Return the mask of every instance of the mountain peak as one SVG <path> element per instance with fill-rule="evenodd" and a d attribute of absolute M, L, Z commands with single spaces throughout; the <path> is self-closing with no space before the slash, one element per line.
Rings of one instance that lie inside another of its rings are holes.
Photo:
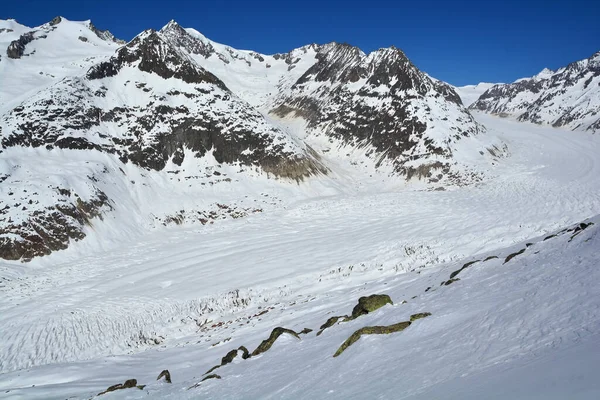
<path fill-rule="evenodd" d="M 88 79 L 102 79 L 117 75 L 124 66 L 135 66 L 141 71 L 155 74 L 165 79 L 173 78 L 182 80 L 187 83 L 194 83 L 209 82 L 227 90 L 224 84 L 216 77 L 196 64 L 177 48 L 173 42 L 152 28 L 141 33 L 126 45 L 120 48 L 110 60 L 99 64 L 91 68 L 86 75 Z"/>

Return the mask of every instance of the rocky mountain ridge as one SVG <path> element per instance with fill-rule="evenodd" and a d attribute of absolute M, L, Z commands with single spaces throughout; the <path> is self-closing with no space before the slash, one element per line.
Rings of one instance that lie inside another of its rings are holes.
<path fill-rule="evenodd" d="M 589 58 L 571 63 L 555 71 L 546 68 L 534 77 L 520 79 L 512 83 L 495 85 L 482 94 L 476 102 L 471 105 L 470 109 L 506 116 L 516 117 L 520 121 L 551 125 L 555 127 L 563 127 L 573 130 L 593 132 L 600 130 L 600 52 L 596 52 Z"/>

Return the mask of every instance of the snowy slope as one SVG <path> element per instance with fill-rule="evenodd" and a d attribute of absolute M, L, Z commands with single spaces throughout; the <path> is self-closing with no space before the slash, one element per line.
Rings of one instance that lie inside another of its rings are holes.
<path fill-rule="evenodd" d="M 457 87 L 454 87 L 455 90 L 460 97 L 464 106 L 468 107 L 477 101 L 481 95 L 489 89 L 498 84 L 482 82 L 476 85 L 469 85 Z"/>
<path fill-rule="evenodd" d="M 105 398 L 300 398 L 317 397 L 350 398 L 442 395 L 445 387 L 462 396 L 465 381 L 477 387 L 467 394 L 474 398 L 509 381 L 522 398 L 531 398 L 533 388 L 525 384 L 530 377 L 544 384 L 549 381 L 530 365 L 556 370 L 560 362 L 582 363 L 595 370 L 599 363 L 593 352 L 599 322 L 597 251 L 600 204 L 598 136 L 522 124 L 480 114 L 478 120 L 513 148 L 511 158 L 496 158 L 497 167 L 487 166 L 495 176 L 479 185 L 447 191 L 406 191 L 347 193 L 326 198 L 287 202 L 266 212 L 205 227 L 182 226 L 122 240 L 119 246 L 104 250 L 92 248 L 87 240 L 27 264 L 3 262 L 0 304 L 1 393 L 7 398 L 89 398 L 112 385 L 134 377 L 147 388 L 118 391 Z M 222 380 L 210 380 L 189 391 L 227 352 L 244 344 L 251 352 L 277 325 L 299 331 L 306 327 L 315 330 L 299 340 L 283 335 L 268 353 L 216 369 Z M 347 323 L 335 325 L 316 338 L 315 332 L 330 316 L 348 314 L 359 296 L 382 292 L 390 295 L 396 304 Z M 400 323 L 416 312 L 433 313 L 398 334 L 362 338 L 339 357 L 331 357 L 339 345 L 355 330 L 367 325 Z M 584 374 L 571 398 L 584 398 L 597 389 L 594 378 Z M 499 256 L 473 265 L 456 276 L 461 280 L 442 286 L 465 262 Z M 155 382 L 156 376 L 165 368 L 170 370 L 174 383 Z M 591 216 L 594 224 L 576 232 L 576 224 Z M 561 370 L 551 376 L 558 382 L 567 382 L 570 375 Z M 503 261 L 524 248 L 525 252 Z"/>
<path fill-rule="evenodd" d="M 220 80 L 200 67 L 155 31 L 146 31 L 120 49 L 111 58 L 93 65 L 84 74 L 67 77 L 37 92 L 0 117 L 1 141 L 4 159 L 1 172 L 3 177 L 0 237 L 0 256 L 9 259 L 28 259 L 66 248 L 71 240 L 84 239 L 86 226 L 117 208 L 133 210 L 143 207 L 147 200 L 130 197 L 128 189 L 135 181 L 126 177 L 125 164 L 131 163 L 138 167 L 131 172 L 132 176 L 145 176 L 146 171 L 184 172 L 183 163 L 189 158 L 187 165 L 190 182 L 215 175 L 217 182 L 231 183 L 231 177 L 212 169 L 212 164 L 228 165 L 230 169 L 254 171 L 253 166 L 267 174 L 295 181 L 327 171 L 305 144 L 269 123 L 260 113 L 230 92 Z M 145 180 L 142 185 L 156 185 L 154 191 L 173 190 L 155 179 Z M 169 212 L 186 213 L 183 200 Z M 136 217 L 143 219 L 158 212 L 158 207 Z M 35 163 L 26 162 L 28 153 L 35 154 L 39 161 Z M 198 220 L 208 220 L 199 209 Z M 203 168 L 211 164 L 208 174 Z"/>
<path fill-rule="evenodd" d="M 496 85 L 487 90 L 470 108 L 504 116 L 512 116 L 523 122 L 532 122 L 538 124 L 547 124 L 557 127 L 594 132 L 600 130 L 600 51 L 588 58 L 572 63 L 555 71 L 545 69 L 532 78 L 519 79 L 513 83 Z"/>
<path fill-rule="evenodd" d="M 61 17 L 57 17 L 53 21 L 35 28 L 26 27 L 13 20 L 0 20 L 0 77 L 1 81 L 0 98 L 0 113 L 16 106 L 39 90 L 65 77 L 75 75 L 84 71 L 93 64 L 112 54 L 120 44 L 108 31 L 100 31 L 89 21 L 70 21 Z M 10 47 L 15 47 L 15 43 L 21 40 L 23 44 L 22 55 L 14 54 L 12 59 L 8 54 Z M 21 37 L 28 37 L 24 42 Z"/>

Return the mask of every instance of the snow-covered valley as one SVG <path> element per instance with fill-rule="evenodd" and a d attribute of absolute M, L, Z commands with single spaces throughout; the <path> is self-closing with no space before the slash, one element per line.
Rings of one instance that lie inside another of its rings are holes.
<path fill-rule="evenodd" d="M 600 388 L 588 372 L 572 377 L 570 364 L 598 367 L 600 298 L 597 294 L 600 198 L 599 163 L 600 142 L 596 135 L 537 127 L 478 113 L 478 120 L 510 147 L 510 155 L 488 165 L 488 177 L 478 184 L 435 192 L 415 185 L 387 186 L 376 182 L 360 191 L 341 178 L 327 196 L 311 197 L 309 183 L 300 183 L 296 191 L 276 192 L 277 199 L 268 211 L 204 226 L 173 226 L 112 244 L 107 250 L 92 245 L 93 237 L 74 244 L 69 249 L 26 263 L 2 262 L 1 302 L 0 380 L 1 398 L 89 398 L 116 383 L 135 377 L 146 388 L 121 390 L 106 394 L 106 398 L 323 398 L 487 398 L 490 389 L 509 383 L 517 398 L 533 398 L 533 389 L 516 376 L 518 370 L 537 377 L 540 386 L 552 379 L 561 387 L 577 380 L 577 391 L 535 391 L 544 397 L 594 398 Z M 188 391 L 227 352 L 244 344 L 251 350 L 277 326 L 295 330 L 314 329 L 300 340 L 284 335 L 268 353 L 216 369 L 221 379 L 208 380 Z M 331 357 L 339 345 L 355 330 L 366 325 L 390 325 L 419 312 L 432 312 L 432 317 L 417 321 L 403 333 L 361 339 L 338 358 Z M 318 337 L 314 334 L 329 316 L 347 314 L 360 295 L 388 293 L 395 303 L 352 322 L 335 325 Z M 457 283 L 439 286 L 465 262 L 494 255 L 500 258 L 475 264 Z M 588 219 L 595 223 L 570 240 L 570 231 L 544 242 L 544 237 Z M 548 376 L 529 366 L 538 364 L 551 370 L 566 359 L 569 363 Z M 171 371 L 173 384 L 154 380 L 163 368 Z M 527 251 L 504 265 L 505 257 L 523 248 Z M 465 391 L 463 382 L 475 387 Z"/>
<path fill-rule="evenodd" d="M 171 21 L 160 30 L 145 30 L 127 44 L 88 21 L 76 22 L 59 17 L 32 29 L 11 20 L 0 20 L 0 97 L 0 399 L 280 398 L 543 399 L 600 399 L 600 387 L 594 374 L 600 365 L 600 292 L 600 139 L 596 132 L 598 56 L 513 83 L 454 87 L 419 70 L 401 50 L 393 46 L 368 53 L 346 43 L 311 44 L 280 54 L 266 55 L 213 42 L 197 31 Z M 549 119 L 565 114 L 565 124 Z"/>

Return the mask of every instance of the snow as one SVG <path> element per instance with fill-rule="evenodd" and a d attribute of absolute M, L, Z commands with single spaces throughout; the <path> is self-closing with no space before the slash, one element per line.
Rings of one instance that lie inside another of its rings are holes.
<path fill-rule="evenodd" d="M 80 74 L 84 72 L 92 65 L 112 55 L 119 46 L 118 44 L 100 39 L 89 27 L 89 21 L 71 21 L 64 18 L 58 25 L 51 26 L 47 24 L 34 28 L 29 28 L 19 24 L 13 20 L 0 20 L 0 28 L 8 28 L 14 31 L 0 33 L 0 48 L 4 51 L 12 41 L 18 39 L 20 35 L 32 31 L 37 32 L 33 35 L 37 38 L 25 46 L 25 55 L 19 59 L 8 58 L 4 52 L 0 57 L 0 76 L 2 76 L 2 90 L 0 90 L 0 113 L 15 107 L 41 89 L 50 85 L 66 77 Z M 85 37 L 88 41 L 72 40 L 81 36 Z"/>
<path fill-rule="evenodd" d="M 469 85 L 457 87 L 454 87 L 457 93 L 460 97 L 465 107 L 469 106 L 479 99 L 482 94 L 496 84 L 494 83 L 488 83 L 482 82 L 476 85 Z"/>
<path fill-rule="evenodd" d="M 534 126 L 477 113 L 488 133 L 459 142 L 455 156 L 487 173 L 479 184 L 433 192 L 410 182 L 399 186 L 394 180 L 339 167 L 330 177 L 318 177 L 294 186 L 230 169 L 238 185 L 215 184 L 203 193 L 193 188 L 183 194 L 167 172 L 141 172 L 131 165 L 110 196 L 123 204 L 110 219 L 89 229 L 87 240 L 71 244 L 69 249 L 26 263 L 0 261 L 0 396 L 8 399 L 89 398 L 112 385 L 134 377 L 147 388 L 113 392 L 105 398 L 474 398 L 492 398 L 510 384 L 512 398 L 594 398 L 600 392 L 593 371 L 600 367 L 595 351 L 599 343 L 600 313 L 598 254 L 600 217 L 599 138 L 588 134 Z M 166 228 L 138 222 L 154 205 L 171 210 L 178 197 L 199 197 L 201 203 L 242 201 L 265 209 L 241 219 L 218 220 L 213 226 L 184 225 Z M 300 340 L 282 336 L 266 354 L 247 360 L 239 359 L 215 371 L 224 379 L 207 381 L 188 391 L 229 350 L 245 344 L 251 351 L 276 327 L 316 329 Z M 330 316 L 348 314 L 359 296 L 387 292 L 396 303 L 359 319 L 335 325 L 316 338 L 315 331 Z M 412 313 L 432 312 L 399 334 L 363 337 L 336 359 L 331 355 L 354 330 L 367 325 L 387 325 L 406 320 Z M 544 242 L 544 236 L 588 218 L 595 224 L 572 239 L 570 231 Z M 458 276 L 461 280 L 445 287 L 439 284 L 466 262 L 493 255 L 500 258 L 475 264 Z M 474 157 L 473 146 L 493 146 L 494 140 L 508 145 L 485 157 Z M 165 367 L 173 374 L 173 385 L 154 381 Z M 34 149 L 14 149 L 14 159 L 31 156 Z M 504 265 L 504 258 L 524 247 L 527 251 Z M 69 157 L 77 168 L 76 150 L 55 157 Z M 177 188 L 153 193 L 152 186 Z M 46 158 L 44 169 L 51 170 L 51 158 Z M 208 156 L 201 162 L 215 168 Z"/>

